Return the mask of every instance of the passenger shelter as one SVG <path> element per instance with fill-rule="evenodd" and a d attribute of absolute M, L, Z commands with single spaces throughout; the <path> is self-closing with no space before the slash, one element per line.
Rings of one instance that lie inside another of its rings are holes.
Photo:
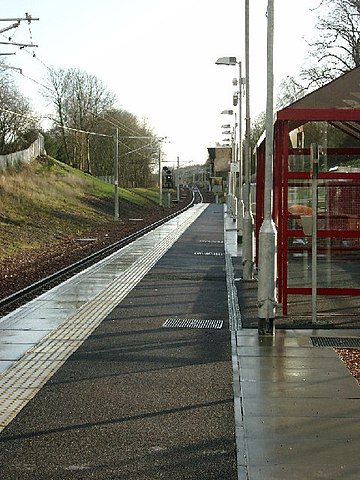
<path fill-rule="evenodd" d="M 311 233 L 312 209 L 314 202 L 313 166 L 310 153 L 311 144 L 318 144 L 319 160 L 316 183 L 317 239 L 317 295 L 326 300 L 323 304 L 323 313 L 336 311 L 342 301 L 350 309 L 358 309 L 360 305 L 360 67 L 348 72 L 276 113 L 274 123 L 273 173 L 273 219 L 277 228 L 277 284 L 278 300 L 282 305 L 282 315 L 301 313 L 296 306 L 301 301 L 311 303 L 312 284 Z M 255 216 L 256 262 L 258 258 L 259 232 L 263 219 L 265 160 L 265 139 L 261 139 L 256 149 L 256 212 Z M 290 306 L 293 312 L 287 312 Z"/>

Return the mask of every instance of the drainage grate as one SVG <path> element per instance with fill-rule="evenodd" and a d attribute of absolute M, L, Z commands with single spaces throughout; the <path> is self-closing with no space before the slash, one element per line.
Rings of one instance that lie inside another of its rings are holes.
<path fill-rule="evenodd" d="M 223 325 L 223 321 L 219 320 L 209 320 L 187 319 L 171 318 L 167 319 L 163 325 L 163 327 L 174 328 L 187 328 L 208 329 L 221 329 Z"/>
<path fill-rule="evenodd" d="M 194 252 L 194 255 L 205 256 L 224 256 L 224 252 Z"/>
<path fill-rule="evenodd" d="M 199 243 L 203 243 L 216 244 L 222 244 L 225 242 L 222 240 L 200 240 Z"/>
<path fill-rule="evenodd" d="M 325 347 L 330 346 L 328 347 L 343 348 L 360 348 L 360 338 L 336 337 L 310 337 L 312 342 L 313 346 L 321 347 Z"/>

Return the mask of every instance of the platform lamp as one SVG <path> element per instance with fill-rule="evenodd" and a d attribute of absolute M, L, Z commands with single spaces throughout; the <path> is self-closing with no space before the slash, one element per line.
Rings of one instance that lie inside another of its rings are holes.
<path fill-rule="evenodd" d="M 275 331 L 276 299 L 276 263 L 277 241 L 277 229 L 272 217 L 273 171 L 273 140 L 274 136 L 273 127 L 273 53 L 274 31 L 274 0 L 268 0 L 267 17 L 267 91 L 266 114 L 266 130 L 264 190 L 264 212 L 263 221 L 259 233 L 259 266 L 258 289 L 258 333 L 261 335 L 273 335 Z"/>
<path fill-rule="evenodd" d="M 235 115 L 235 122 L 233 132 L 229 132 L 232 134 L 231 139 L 227 139 L 230 143 L 232 156 L 231 161 L 233 165 L 236 159 L 236 125 L 237 127 L 236 118 L 236 113 L 231 109 L 221 111 L 221 114 L 230 115 Z M 229 199 L 231 202 L 231 196 L 235 196 L 236 186 L 236 172 L 235 175 L 230 165 L 229 176 Z M 234 220 L 238 221 L 237 214 L 237 210 L 234 216 Z M 230 204 L 228 205 L 229 210 L 233 210 Z M 229 127 L 230 129 L 230 124 Z"/>
<path fill-rule="evenodd" d="M 238 191 L 238 196 L 237 194 L 238 202 L 237 208 L 238 214 L 238 241 L 241 241 L 242 236 L 244 213 L 244 207 L 243 188 L 242 184 L 243 178 L 243 170 L 247 171 L 247 167 L 243 168 L 242 132 L 242 86 L 245 82 L 245 80 L 242 76 L 242 65 L 240 61 L 237 61 L 236 57 L 220 57 L 215 63 L 218 65 L 239 66 L 239 72 L 238 79 L 233 79 L 233 86 L 238 85 L 238 91 L 233 94 L 233 105 L 238 107 L 239 111 L 238 130 L 238 140 L 237 157 L 239 174 Z M 250 157 L 248 161 L 250 165 Z M 245 183 L 246 181 L 246 174 L 245 176 Z M 249 176 L 249 183 L 250 181 L 250 174 Z"/>
<path fill-rule="evenodd" d="M 221 114 L 232 115 L 234 115 L 234 111 L 229 109 L 230 110 L 225 110 L 221 111 Z M 235 142 L 236 139 L 236 124 L 237 126 L 236 119 L 236 112 L 235 114 L 235 119 L 234 132 L 233 136 Z M 236 157 L 235 155 L 235 151 L 233 149 L 232 154 L 232 161 L 235 161 Z M 222 126 L 222 128 L 231 128 L 230 124 L 226 124 L 228 125 Z M 230 133 L 232 133 L 231 131 Z"/>

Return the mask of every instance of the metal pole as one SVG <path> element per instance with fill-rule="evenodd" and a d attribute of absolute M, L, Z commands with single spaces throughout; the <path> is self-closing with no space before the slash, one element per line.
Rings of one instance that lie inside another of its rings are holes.
<path fill-rule="evenodd" d="M 242 65 L 240 60 L 239 63 L 239 95 L 238 102 L 239 108 L 238 131 L 238 161 L 239 169 L 238 178 L 238 202 L 237 209 L 238 219 L 237 226 L 238 230 L 237 234 L 238 238 L 238 242 L 242 242 L 243 228 L 244 208 L 242 183 L 243 179 L 243 161 L 242 138 Z"/>
<path fill-rule="evenodd" d="M 180 200 L 180 183 L 179 172 L 179 155 L 177 158 L 177 173 L 176 177 L 177 183 L 177 202 L 181 201 Z"/>
<path fill-rule="evenodd" d="M 258 294 L 258 333 L 262 335 L 270 334 L 274 334 L 274 324 L 276 301 L 276 244 L 277 238 L 276 227 L 272 219 L 273 159 L 273 43 L 274 21 L 274 4 L 273 0 L 269 0 L 267 14 L 268 23 L 267 30 L 267 94 L 266 117 L 266 142 L 264 196 L 264 219 L 259 234 L 259 261 Z"/>
<path fill-rule="evenodd" d="M 119 132 L 118 128 L 116 128 L 115 133 L 115 139 L 114 166 L 114 220 L 117 221 L 119 220 L 119 190 L 118 186 L 119 182 L 118 180 L 119 168 Z"/>
<path fill-rule="evenodd" d="M 232 138 L 232 158 L 231 163 L 232 161 L 231 167 L 233 171 L 231 172 L 232 187 L 230 201 L 231 199 L 231 212 L 233 217 L 233 221 L 237 221 L 237 205 L 235 205 L 235 201 L 234 200 L 236 197 L 236 182 L 237 176 L 235 168 L 236 163 L 237 159 L 236 142 L 237 142 L 236 138 L 237 122 L 237 117 L 236 113 L 234 113 L 234 117 L 235 121 L 234 126 Z"/>
<path fill-rule="evenodd" d="M 161 149 L 159 145 L 158 159 L 159 167 L 159 205 L 162 206 L 163 204 L 162 185 L 162 172 L 161 153 Z"/>
<path fill-rule="evenodd" d="M 312 323 L 316 323 L 317 319 L 317 181 L 319 162 L 319 148 L 317 144 L 311 143 L 311 155 L 312 177 L 312 271 Z"/>
<path fill-rule="evenodd" d="M 245 0 L 245 57 L 246 79 L 246 119 L 245 123 L 246 127 L 245 136 L 245 153 L 244 157 L 245 173 L 244 206 L 243 233 L 243 277 L 245 280 L 249 280 L 253 278 L 253 219 L 250 206 L 251 159 L 250 148 L 250 96 L 249 87 L 250 83 L 249 64 L 249 0 Z"/>

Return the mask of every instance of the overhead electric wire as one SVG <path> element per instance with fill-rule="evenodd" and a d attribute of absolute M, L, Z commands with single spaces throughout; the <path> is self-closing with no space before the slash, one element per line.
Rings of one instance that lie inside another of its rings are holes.
<path fill-rule="evenodd" d="M 55 122 L 57 122 L 57 120 L 53 118 L 48 115 L 38 115 L 38 117 L 34 117 L 30 115 L 26 115 L 9 109 L 1 108 L 0 106 L 0 111 L 13 114 L 21 117 L 30 119 L 31 120 L 38 121 L 39 117 L 49 119 Z M 67 130 L 70 130 L 91 135 L 93 135 L 111 138 L 114 137 L 111 135 L 103 134 L 96 132 L 87 131 L 70 127 L 65 126 L 59 124 L 58 126 Z"/>
<path fill-rule="evenodd" d="M 122 155 L 127 155 L 145 148 L 152 146 L 156 147 L 156 146 L 167 137 L 160 138 L 155 136 L 139 136 L 135 130 L 124 124 L 107 112 L 96 113 L 87 109 L 90 114 L 96 117 L 101 118 L 106 122 L 116 128 L 120 128 L 125 133 L 130 133 L 129 137 L 123 137 L 126 138 L 143 139 L 148 139 L 152 137 L 153 141 L 134 150 L 126 143 L 122 141 L 118 138 L 118 144 L 130 150 Z M 112 138 L 115 136 L 114 135 L 110 135 L 87 131 L 77 128 L 67 126 L 62 124 L 55 118 L 49 115 L 38 115 L 38 118 L 12 111 L 4 109 L 0 109 L 0 110 L 32 119 L 37 122 L 39 118 L 43 118 L 48 119 L 55 123 L 57 127 L 66 130 L 97 136 Z M 22 69 L 15 69 L 16 72 L 36 84 L 52 93 L 55 93 L 53 89 L 48 86 L 43 84 L 31 77 L 23 73 Z M 53 68 L 50 67 L 35 54 L 30 52 L 25 47 L 20 49 L 30 55 L 43 65 L 49 71 Z M 137 153 L 144 158 L 148 157 L 141 152 Z M 154 146 L 153 142 L 157 142 Z M 33 44 L 28 46 L 34 46 Z"/>

